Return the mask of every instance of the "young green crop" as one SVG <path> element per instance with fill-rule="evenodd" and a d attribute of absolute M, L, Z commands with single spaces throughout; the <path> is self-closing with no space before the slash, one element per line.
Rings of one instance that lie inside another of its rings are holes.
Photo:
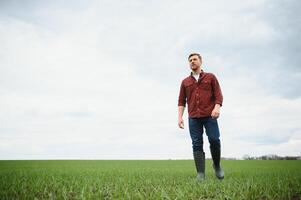
<path fill-rule="evenodd" d="M 301 199 L 301 161 L 295 161 L 247 160 L 243 161 L 235 160 L 223 160 L 222 164 L 225 171 L 225 180 L 217 180 L 214 175 L 210 159 L 206 163 L 206 178 L 204 182 L 200 183 L 196 181 L 195 176 L 196 174 L 194 164 L 192 160 L 48 160 L 25 160 L 21 161 L 0 161 L 0 199 L 224 199 Z"/>

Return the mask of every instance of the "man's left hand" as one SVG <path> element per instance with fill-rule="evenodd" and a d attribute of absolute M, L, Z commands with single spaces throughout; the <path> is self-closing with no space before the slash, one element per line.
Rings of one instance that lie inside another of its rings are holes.
<path fill-rule="evenodd" d="M 217 119 L 219 117 L 220 113 L 220 105 L 218 104 L 217 103 L 211 113 L 211 117 L 215 119 Z"/>

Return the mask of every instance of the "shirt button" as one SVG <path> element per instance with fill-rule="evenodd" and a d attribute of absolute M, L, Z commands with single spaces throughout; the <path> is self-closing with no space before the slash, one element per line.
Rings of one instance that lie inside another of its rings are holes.
<path fill-rule="evenodd" d="M 199 103 L 199 101 L 196 102 Z"/>

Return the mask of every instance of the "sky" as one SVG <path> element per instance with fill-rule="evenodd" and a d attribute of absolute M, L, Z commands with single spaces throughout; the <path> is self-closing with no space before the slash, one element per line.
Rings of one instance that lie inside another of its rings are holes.
<path fill-rule="evenodd" d="M 241 158 L 245 155 L 256 156 L 271 154 L 297 156 L 301 156 L 301 92 L 300 88 L 301 76 L 301 44 L 300 37 L 301 27 L 300 0 L 250 0 L 246 1 L 234 0 L 225 1 L 183 0 L 150 1 L 142 0 L 101 0 L 97 1 L 73 0 L 60 1 L 16 0 L 0 0 L 0 159 L 192 159 L 192 145 L 189 133 L 187 108 L 184 112 L 184 130 L 177 128 L 177 105 L 179 90 L 181 81 L 190 74 L 187 58 L 190 53 L 197 52 L 203 56 L 202 70 L 216 74 L 225 98 L 218 121 L 221 135 L 222 157 Z M 207 138 L 204 133 L 204 149 L 207 157 L 211 157 Z"/>

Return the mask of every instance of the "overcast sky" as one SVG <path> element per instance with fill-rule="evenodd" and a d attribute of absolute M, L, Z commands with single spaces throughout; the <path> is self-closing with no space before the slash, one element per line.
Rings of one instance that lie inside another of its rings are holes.
<path fill-rule="evenodd" d="M 161 1 L 157 0 L 89 1 L 82 0 L 58 1 L 34 1 L 0 0 L 0 159 L 192 159 L 192 146 L 188 128 L 187 109 L 185 113 L 185 130 L 177 128 L 177 101 L 181 81 L 190 74 L 187 56 L 192 52 L 199 52 L 203 57 L 203 70 L 216 74 L 223 92 L 224 100 L 219 121 L 222 145 L 222 156 L 240 158 L 245 154 L 256 156 L 268 154 L 289 155 L 301 155 L 301 48 L 300 35 L 301 31 L 300 0 L 199 1 L 175 0 Z M 207 137 L 204 135 L 206 156 L 210 157 Z"/>

